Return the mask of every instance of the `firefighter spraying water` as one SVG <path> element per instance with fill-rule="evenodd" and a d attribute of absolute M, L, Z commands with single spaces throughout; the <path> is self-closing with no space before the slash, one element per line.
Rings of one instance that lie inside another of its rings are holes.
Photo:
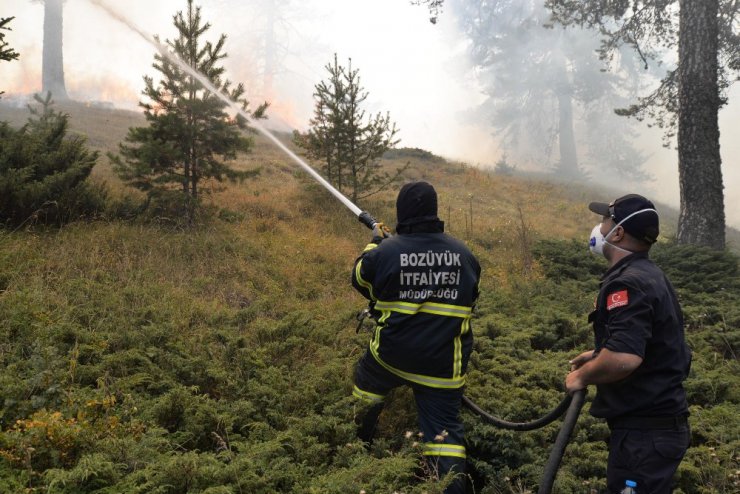
<path fill-rule="evenodd" d="M 373 231 L 373 240 L 356 264 L 353 276 L 355 287 L 370 300 L 369 314 L 376 320 L 374 337 L 355 374 L 355 396 L 371 403 L 371 408 L 359 422 L 361 438 L 370 441 L 386 391 L 408 383 L 414 390 L 419 411 L 420 425 L 426 436 L 425 457 L 436 459 L 441 472 L 463 473 L 465 461 L 462 426 L 457 416 L 461 403 L 487 421 L 499 427 L 515 430 L 531 430 L 548 424 L 567 411 L 566 419 L 550 455 L 538 492 L 542 494 L 550 492 L 564 451 L 584 401 L 585 390 L 576 391 L 572 400 L 568 395 L 555 410 L 538 420 L 528 423 L 517 423 L 501 420 L 483 411 L 469 399 L 462 395 L 468 358 L 472 350 L 472 332 L 470 321 L 478 289 L 480 266 L 465 245 L 444 234 L 442 223 L 436 215 L 436 193 L 431 185 L 421 182 L 406 185 L 399 195 L 397 236 L 389 240 L 390 230 L 352 202 L 270 132 L 256 121 L 225 94 L 218 90 L 208 78 L 187 64 L 160 42 L 100 0 L 89 1 L 136 33 L 167 59 L 193 78 L 266 137 L 351 211 L 365 225 Z M 429 348 L 427 354 L 446 355 L 441 361 L 424 361 L 424 352 L 409 356 L 412 345 L 388 346 L 386 338 L 394 333 L 387 328 L 399 328 L 410 323 L 410 316 L 416 317 L 411 324 L 428 325 L 447 336 L 430 340 L 437 348 Z M 397 261 L 398 272 L 381 272 L 389 266 L 380 262 L 381 253 Z M 454 481 L 448 492 L 464 492 L 461 481 Z M 423 269 L 432 264 L 441 269 Z"/>

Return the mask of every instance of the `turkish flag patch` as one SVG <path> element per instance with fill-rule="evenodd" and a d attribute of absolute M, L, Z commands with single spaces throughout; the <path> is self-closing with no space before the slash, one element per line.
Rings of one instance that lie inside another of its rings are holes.
<path fill-rule="evenodd" d="M 606 301 L 607 306 L 607 310 L 611 310 L 615 308 L 624 306 L 628 305 L 628 290 L 621 290 L 608 295 Z"/>

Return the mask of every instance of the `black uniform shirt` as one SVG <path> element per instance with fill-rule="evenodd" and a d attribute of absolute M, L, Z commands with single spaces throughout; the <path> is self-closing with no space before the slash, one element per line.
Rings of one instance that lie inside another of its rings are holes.
<path fill-rule="evenodd" d="M 596 351 L 606 348 L 612 351 L 639 355 L 644 361 L 631 375 L 621 381 L 597 386 L 597 394 L 591 406 L 591 414 L 597 417 L 610 418 L 625 416 L 676 416 L 688 413 L 686 397 L 682 383 L 688 374 L 692 355 L 685 341 L 682 313 L 674 289 L 663 273 L 648 257 L 647 253 L 634 253 L 624 258 L 607 271 L 602 279 L 595 310 L 589 317 L 589 321 L 593 322 Z"/>

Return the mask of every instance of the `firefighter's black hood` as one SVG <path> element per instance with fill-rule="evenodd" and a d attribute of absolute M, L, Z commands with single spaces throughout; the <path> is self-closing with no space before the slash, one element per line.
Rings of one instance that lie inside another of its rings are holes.
<path fill-rule="evenodd" d="M 438 219 L 438 210 L 437 195 L 433 186 L 423 181 L 416 181 L 404 185 L 399 192 L 396 204 L 397 220 L 396 232 L 400 234 L 409 233 L 432 233 L 444 231 L 444 223 Z"/>

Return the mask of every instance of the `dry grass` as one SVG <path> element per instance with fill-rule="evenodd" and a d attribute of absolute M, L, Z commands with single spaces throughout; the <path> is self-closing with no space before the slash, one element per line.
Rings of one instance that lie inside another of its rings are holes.
<path fill-rule="evenodd" d="M 554 183 L 552 177 L 525 177 L 497 175 L 459 163 L 412 154 L 408 156 L 385 161 L 383 165 L 393 169 L 408 163 L 404 180 L 426 179 L 436 186 L 440 196 L 439 213 L 451 234 L 469 241 L 476 240 L 496 258 L 502 254 L 501 263 L 505 264 L 515 240 L 520 210 L 533 238 L 582 238 L 585 242 L 590 229 L 598 220 L 587 208 L 588 202 L 596 198 L 611 197 L 613 192 L 582 184 Z M 233 164 L 238 169 L 262 169 L 259 178 L 236 184 L 223 184 L 210 200 L 219 207 L 243 214 L 245 221 L 237 227 L 251 229 L 252 237 L 310 231 L 316 236 L 349 237 L 356 243 L 364 232 L 353 223 L 350 212 L 320 187 L 277 147 L 257 132 L 254 138 L 254 152 L 238 158 Z M 131 126 L 144 125 L 142 113 L 101 108 L 72 102 L 57 105 L 57 109 L 70 115 L 70 127 L 72 131 L 86 136 L 91 147 L 101 152 L 101 158 L 93 173 L 95 179 L 106 182 L 116 195 L 133 193 L 122 185 L 111 169 L 105 152 L 115 152 Z M 395 190 L 389 190 L 362 201 L 359 205 L 387 223 L 393 225 Z M 12 125 L 21 125 L 28 117 L 28 110 L 8 107 L 0 101 L 0 119 L 10 121 Z M 674 235 L 678 214 L 674 209 L 659 205 L 663 218 L 664 237 Z M 740 248 L 740 232 L 729 230 L 728 243 L 734 248 Z M 290 135 L 283 134 L 278 137 L 290 146 Z M 293 243 L 293 238 L 281 242 Z"/>

